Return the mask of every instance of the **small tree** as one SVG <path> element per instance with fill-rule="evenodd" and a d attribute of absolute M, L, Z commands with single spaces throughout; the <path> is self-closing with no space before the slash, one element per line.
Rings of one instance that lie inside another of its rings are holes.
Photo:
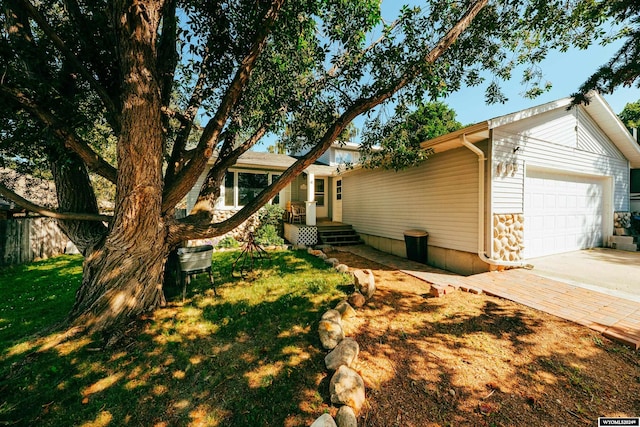
<path fill-rule="evenodd" d="M 640 127 L 640 99 L 638 101 L 626 104 L 619 116 L 621 120 L 629 130 Z"/>
<path fill-rule="evenodd" d="M 427 159 L 429 153 L 420 147 L 420 143 L 444 134 L 460 129 L 462 125 L 455 119 L 457 113 L 440 102 L 431 102 L 420 105 L 416 110 L 411 112 L 403 106 L 399 106 L 393 118 L 385 123 L 381 122 L 379 117 L 368 122 L 361 150 L 363 154 L 362 162 L 367 167 L 383 167 L 397 170 L 415 165 Z"/>

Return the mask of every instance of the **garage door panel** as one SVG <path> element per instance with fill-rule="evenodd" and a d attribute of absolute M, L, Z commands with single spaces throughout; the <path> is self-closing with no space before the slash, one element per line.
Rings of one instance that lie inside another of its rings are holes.
<path fill-rule="evenodd" d="M 528 258 L 588 248 L 602 245 L 603 181 L 594 177 L 574 176 L 533 170 L 528 172 L 525 181 L 525 253 Z"/>

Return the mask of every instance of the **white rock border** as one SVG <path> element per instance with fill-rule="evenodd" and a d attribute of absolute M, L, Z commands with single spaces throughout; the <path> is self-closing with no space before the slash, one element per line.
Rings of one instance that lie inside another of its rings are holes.
<path fill-rule="evenodd" d="M 330 422 L 337 422 L 337 427 L 357 427 L 357 420 L 356 416 L 366 401 L 364 382 L 359 374 L 353 369 L 359 352 L 359 344 L 352 338 L 343 336 L 335 340 L 337 344 L 329 348 L 325 345 L 327 340 L 325 323 L 332 322 L 333 326 L 342 326 L 342 321 L 347 321 L 357 315 L 356 311 L 345 299 L 338 303 L 334 309 L 327 310 L 322 316 L 318 326 L 318 331 L 321 341 L 324 350 L 332 350 L 325 357 L 325 363 L 328 371 L 334 371 L 331 380 L 332 384 L 336 382 L 339 371 L 349 370 L 355 375 L 355 381 L 361 389 L 356 390 L 357 398 L 350 404 L 341 405 L 335 420 L 326 412 L 315 420 L 312 426 L 335 425 Z M 345 339 L 355 342 L 355 356 L 349 355 L 342 364 L 336 364 L 335 358 L 331 356 Z M 341 273 L 349 273 L 349 267 L 334 258 L 327 259 L 327 255 L 320 249 L 307 248 L 307 252 L 324 260 L 327 264 L 331 264 L 335 270 Z M 375 290 L 375 280 L 370 270 L 365 270 L 361 272 L 369 277 L 372 283 L 368 288 L 369 292 L 366 296 L 366 301 L 373 297 Z M 355 273 L 352 273 L 354 278 L 354 287 L 358 293 L 358 285 Z M 329 251 L 335 249 L 330 246 L 323 246 L 322 249 Z M 338 320 L 336 313 L 340 316 Z M 327 364 L 327 359 L 331 362 Z"/>

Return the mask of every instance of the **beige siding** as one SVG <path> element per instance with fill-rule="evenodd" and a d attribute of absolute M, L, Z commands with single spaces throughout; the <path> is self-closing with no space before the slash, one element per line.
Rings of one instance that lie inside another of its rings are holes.
<path fill-rule="evenodd" d="M 478 169 L 477 156 L 464 147 L 433 156 L 420 166 L 399 172 L 380 170 L 361 170 L 349 173 L 343 177 L 343 222 L 353 225 L 358 232 L 403 241 L 403 231 L 409 229 L 423 229 L 429 231 L 429 245 L 471 252 L 477 252 L 478 222 Z"/>
<path fill-rule="evenodd" d="M 576 174 L 612 176 L 614 181 L 614 210 L 619 211 L 628 211 L 629 177 L 628 163 L 616 147 L 607 140 L 603 133 L 593 122 L 584 111 L 577 112 L 575 108 L 569 111 L 562 108 L 547 113 L 493 130 L 492 187 L 492 205 L 494 214 L 524 212 L 524 175 L 526 167 L 548 168 Z M 499 174 L 499 163 L 517 165 L 513 174 Z M 546 125 L 540 119 L 543 115 L 548 119 Z M 581 119 L 578 123 L 576 115 Z"/>

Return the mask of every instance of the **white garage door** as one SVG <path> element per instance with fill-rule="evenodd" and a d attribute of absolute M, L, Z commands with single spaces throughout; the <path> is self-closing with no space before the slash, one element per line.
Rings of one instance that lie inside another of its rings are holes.
<path fill-rule="evenodd" d="M 602 246 L 603 224 L 603 179 L 532 170 L 528 170 L 525 181 L 525 201 L 524 205 L 525 217 L 525 257 L 529 258 L 595 247 Z"/>

